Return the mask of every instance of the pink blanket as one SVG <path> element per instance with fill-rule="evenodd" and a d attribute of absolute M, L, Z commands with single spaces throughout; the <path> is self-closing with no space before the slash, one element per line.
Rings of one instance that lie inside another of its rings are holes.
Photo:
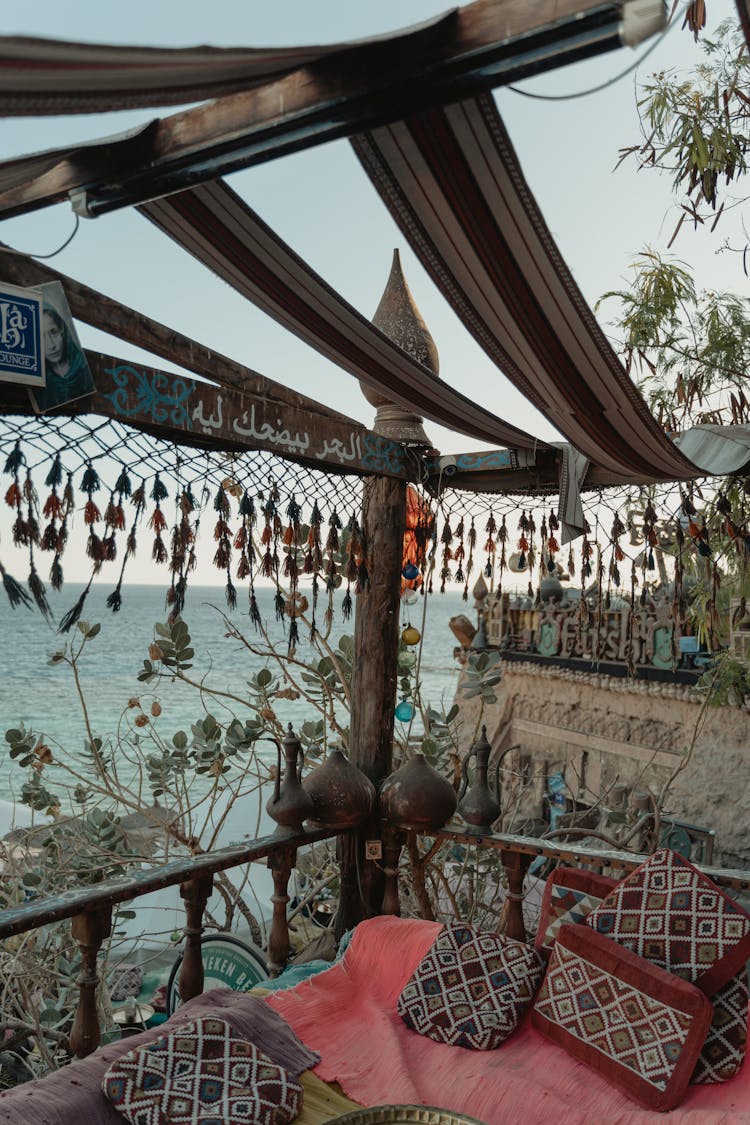
<path fill-rule="evenodd" d="M 268 996 L 265 1001 L 284 1017 L 304 1043 L 322 1056 L 315 1072 L 325 1081 L 338 1081 L 348 1097 L 364 1105 L 425 1104 L 467 1113 L 490 1125 L 588 1125 L 643 1125 L 647 1122 L 681 1121 L 682 1125 L 748 1125 L 750 1121 L 750 1063 L 732 1081 L 718 1086 L 692 1087 L 679 1109 L 663 1115 L 644 1110 L 593 1072 L 535 1031 L 526 1018 L 520 1030 L 495 1051 L 478 1052 L 436 1043 L 409 1030 L 396 1013 L 397 996 L 441 929 L 437 923 L 381 917 L 361 922 L 341 963 L 292 989 Z"/>

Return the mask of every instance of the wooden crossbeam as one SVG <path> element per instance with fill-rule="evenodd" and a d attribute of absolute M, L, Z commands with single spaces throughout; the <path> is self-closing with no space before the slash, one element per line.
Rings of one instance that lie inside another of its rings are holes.
<path fill-rule="evenodd" d="M 13 182 L 0 196 L 0 216 L 7 217 L 60 201 L 72 192 L 82 213 L 90 216 L 156 198 L 270 159 L 397 120 L 431 106 L 453 102 L 527 76 L 618 47 L 623 4 L 615 0 L 476 0 L 427 28 L 348 48 L 284 77 L 162 119 L 133 146 L 133 137 L 126 138 L 130 153 L 123 160 L 115 137 L 103 151 L 92 145 L 45 154 L 43 171 L 38 156 L 28 158 L 30 179 L 20 183 L 24 161 L 13 161 Z M 112 161 L 119 163 L 116 179 L 111 174 Z"/>
<path fill-rule="evenodd" d="M 325 471 L 380 475 L 405 480 L 418 480 L 419 463 L 404 446 L 379 436 L 360 424 L 316 416 L 277 400 L 273 395 L 259 396 L 240 392 L 87 350 L 86 355 L 97 385 L 94 395 L 77 410 L 111 417 L 179 444 L 232 452 L 263 450 Z"/>
<path fill-rule="evenodd" d="M 0 252 L 0 280 L 27 287 L 61 281 L 74 317 L 208 379 L 211 385 L 117 357 L 86 351 L 96 382 L 96 395 L 55 413 L 99 413 L 180 443 L 207 448 L 232 450 L 257 449 L 270 451 L 289 459 L 339 472 L 376 473 L 413 481 L 418 478 L 417 461 L 402 444 L 382 439 L 360 423 L 287 388 L 67 276 L 21 255 Z M 12 413 L 32 412 L 26 395 L 13 385 L 0 386 L 1 404 Z"/>

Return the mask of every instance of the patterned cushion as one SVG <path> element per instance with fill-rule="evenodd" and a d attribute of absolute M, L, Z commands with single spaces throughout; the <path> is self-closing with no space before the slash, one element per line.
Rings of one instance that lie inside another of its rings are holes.
<path fill-rule="evenodd" d="M 112 969 L 110 977 L 110 999 L 114 1002 L 124 1001 L 130 997 L 138 997 L 143 983 L 143 969 L 136 964 L 121 962 Z"/>
<path fill-rule="evenodd" d="M 684 1094 L 706 1036 L 713 1011 L 709 1000 L 694 986 L 653 965 L 584 926 L 566 926 L 561 928 L 552 952 L 545 980 L 532 1012 L 533 1026 L 651 1109 L 662 1111 L 675 1107 Z"/>
<path fill-rule="evenodd" d="M 180 1028 L 120 1057 L 105 1074 L 102 1085 L 105 1095 L 131 1125 L 225 1125 L 283 1125 L 297 1115 L 301 1106 L 302 1090 L 300 1084 L 254 1045 L 236 1036 L 227 1022 L 216 1018 L 203 1018 Z"/>
<path fill-rule="evenodd" d="M 586 919 L 586 924 L 646 959 L 697 985 L 707 996 L 711 996 L 736 974 L 750 956 L 750 917 L 706 876 L 676 852 L 662 848 L 621 882 L 615 889 Z"/>
<path fill-rule="evenodd" d="M 446 926 L 415 970 L 398 999 L 397 1011 L 407 1025 L 415 1031 L 439 1042 L 480 1050 L 494 1049 L 514 1031 L 523 1013 L 527 1010 L 542 979 L 543 965 L 539 955 L 529 946 L 498 935 L 464 926 Z"/>
<path fill-rule="evenodd" d="M 561 925 L 581 923 L 619 884 L 616 879 L 573 868 L 559 867 L 550 874 L 545 885 L 535 943 L 535 947 L 546 956 L 550 953 Z"/>
<path fill-rule="evenodd" d="M 712 998 L 713 1016 L 711 1025 L 697 1065 L 691 1079 L 692 1083 L 709 1084 L 724 1082 L 735 1076 L 743 1063 L 746 1049 L 748 1014 L 748 990 L 746 972 L 744 967 L 730 982 L 722 987 Z"/>

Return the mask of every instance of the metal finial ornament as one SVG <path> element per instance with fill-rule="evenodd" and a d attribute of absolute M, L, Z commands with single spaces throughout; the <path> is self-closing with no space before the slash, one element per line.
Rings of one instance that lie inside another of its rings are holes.
<path fill-rule="evenodd" d="M 378 307 L 373 317 L 373 324 L 412 358 L 438 376 L 439 362 L 437 348 L 404 277 L 397 248 L 394 252 L 390 274 Z M 373 430 L 383 436 L 406 443 L 428 447 L 432 444 L 424 430 L 421 417 L 401 406 L 393 404 L 385 395 L 361 381 L 360 386 L 367 401 L 378 409 Z"/>

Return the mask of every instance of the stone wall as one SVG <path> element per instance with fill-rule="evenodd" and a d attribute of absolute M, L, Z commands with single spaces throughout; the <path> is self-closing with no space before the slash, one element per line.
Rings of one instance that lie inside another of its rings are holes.
<path fill-rule="evenodd" d="M 664 814 L 716 831 L 715 863 L 748 866 L 750 858 L 750 712 L 736 707 L 704 708 L 703 699 L 688 687 L 575 672 L 558 667 L 503 661 L 501 683 L 495 688 L 499 700 L 481 715 L 496 754 L 516 742 L 521 746 L 504 759 L 504 807 L 517 798 L 525 781 L 518 809 L 525 816 L 540 817 L 547 775 L 563 770 L 568 786 L 588 805 L 601 793 L 608 793 L 606 804 L 617 804 L 618 786 L 658 796 L 676 768 L 685 763 L 670 786 L 664 806 Z M 461 706 L 461 748 L 466 752 L 481 716 L 478 700 L 461 701 L 460 684 L 457 699 Z"/>

